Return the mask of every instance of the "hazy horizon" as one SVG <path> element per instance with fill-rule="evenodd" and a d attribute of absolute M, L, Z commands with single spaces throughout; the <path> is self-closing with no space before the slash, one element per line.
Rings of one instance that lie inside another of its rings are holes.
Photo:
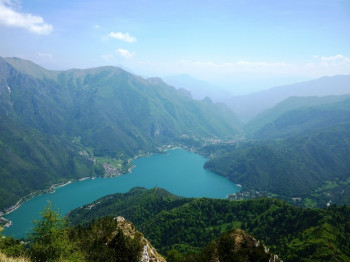
<path fill-rule="evenodd" d="M 155 1 L 97 1 L 89 0 L 49 2 L 41 0 L 24 1 L 16 0 L 0 0 L 0 33 L 4 40 L 0 42 L 0 57 L 18 57 L 30 60 L 48 69 L 65 70 L 72 68 L 88 68 L 109 65 L 121 67 L 138 75 L 146 77 L 163 77 L 181 74 L 186 74 L 221 88 L 228 90 L 233 94 L 244 94 L 262 90 L 277 86 L 286 85 L 327 76 L 350 74 L 350 2 L 345 0 L 325 1 L 226 1 Z"/>

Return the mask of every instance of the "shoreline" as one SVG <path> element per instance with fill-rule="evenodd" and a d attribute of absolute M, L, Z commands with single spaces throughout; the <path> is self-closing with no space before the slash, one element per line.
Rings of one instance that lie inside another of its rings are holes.
<path fill-rule="evenodd" d="M 12 221 L 7 219 L 3 217 L 13 212 L 22 206 L 26 202 L 37 196 L 49 193 L 54 193 L 57 188 L 63 187 L 72 183 L 77 182 L 83 181 L 89 179 L 94 179 L 97 177 L 84 177 L 82 178 L 71 179 L 60 183 L 53 184 L 49 188 L 33 192 L 23 197 L 15 204 L 7 208 L 5 208 L 3 212 L 0 212 L 0 220 L 4 221 L 5 223 L 4 227 L 9 227 L 12 225 Z M 160 154 L 165 153 L 170 150 L 181 149 L 193 152 L 189 148 L 171 144 L 169 145 L 165 145 L 158 148 L 159 152 L 152 152 L 142 153 L 135 156 L 129 159 L 128 160 L 128 164 L 137 159 L 141 157 L 148 157 L 154 154 Z M 136 166 L 134 163 L 132 166 L 128 168 L 126 172 L 119 175 L 111 176 L 104 176 L 100 178 L 103 178 L 117 177 L 122 175 L 131 173 Z"/>
<path fill-rule="evenodd" d="M 13 212 L 19 208 L 21 207 L 21 205 L 35 197 L 38 196 L 49 193 L 54 193 L 57 188 L 63 187 L 72 183 L 84 181 L 90 179 L 95 179 L 96 177 L 94 176 L 92 177 L 86 177 L 74 179 L 72 181 L 72 179 L 59 183 L 54 184 L 49 187 L 49 188 L 33 192 L 23 197 L 15 204 L 9 207 L 4 209 L 3 212 L 0 212 L 0 221 L 4 221 L 5 223 L 4 227 L 9 227 L 12 225 L 12 221 L 5 218 L 3 217 Z M 128 162 L 129 163 L 134 160 L 140 157 L 141 157 L 145 156 L 151 153 L 146 153 L 148 154 L 141 154 L 129 159 Z M 115 177 L 126 174 L 131 172 L 132 170 L 136 165 L 132 165 L 132 166 L 128 168 L 127 172 L 114 176 Z M 110 176 L 104 176 L 100 178 L 110 178 Z"/>
<path fill-rule="evenodd" d="M 86 177 L 78 179 L 70 180 L 61 183 L 57 183 L 50 186 L 49 188 L 33 192 L 22 198 L 14 205 L 13 205 L 8 208 L 4 209 L 4 211 L 0 213 L 0 221 L 4 221 L 5 223 L 4 227 L 9 227 L 12 225 L 12 221 L 5 218 L 4 216 L 8 215 L 13 212 L 19 208 L 26 202 L 30 200 L 35 197 L 45 194 L 52 193 L 54 193 L 57 188 L 63 187 L 72 183 L 77 182 L 83 181 L 89 179 L 94 179 L 97 177 Z"/>

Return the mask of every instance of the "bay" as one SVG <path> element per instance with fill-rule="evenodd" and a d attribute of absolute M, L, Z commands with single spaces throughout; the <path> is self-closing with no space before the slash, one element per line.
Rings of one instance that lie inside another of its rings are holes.
<path fill-rule="evenodd" d="M 136 166 L 131 173 L 123 175 L 118 177 L 89 179 L 82 181 L 71 183 L 65 186 L 57 188 L 54 193 L 49 193 L 38 196 L 24 203 L 21 207 L 4 217 L 14 223 L 10 227 L 5 229 L 3 234 L 17 238 L 22 238 L 28 233 L 33 226 L 33 219 L 40 219 L 40 213 L 47 204 L 49 200 L 57 210 L 63 215 L 73 209 L 93 201 L 108 194 L 128 192 L 132 188 L 138 186 L 148 188 L 160 187 L 165 189 L 172 193 L 180 196 L 193 197 L 226 198 L 227 195 L 237 192 L 242 188 L 225 178 L 215 174 L 203 168 L 204 163 L 207 159 L 198 154 L 180 149 L 173 149 L 164 154 L 153 154 L 147 157 L 141 157 L 132 162 Z"/>

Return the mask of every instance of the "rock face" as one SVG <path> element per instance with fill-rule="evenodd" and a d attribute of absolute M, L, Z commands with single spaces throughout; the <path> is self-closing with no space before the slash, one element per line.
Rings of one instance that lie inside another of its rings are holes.
<path fill-rule="evenodd" d="M 135 236 L 141 237 L 141 243 L 143 246 L 142 256 L 139 262 L 166 262 L 166 260 L 160 255 L 158 253 L 154 247 L 151 244 L 143 235 L 143 234 L 136 230 L 134 225 L 130 222 L 126 220 L 123 217 L 119 216 L 114 219 L 116 219 L 118 223 L 117 225 L 117 229 L 121 229 L 125 236 L 131 237 L 132 238 L 137 237 Z"/>
<path fill-rule="evenodd" d="M 282 262 L 277 255 L 272 254 L 262 243 L 244 231 L 239 229 L 235 229 L 225 233 L 215 240 L 210 243 L 202 252 L 202 258 L 207 258 L 207 261 L 215 262 L 226 261 L 255 261 L 278 262 Z"/>

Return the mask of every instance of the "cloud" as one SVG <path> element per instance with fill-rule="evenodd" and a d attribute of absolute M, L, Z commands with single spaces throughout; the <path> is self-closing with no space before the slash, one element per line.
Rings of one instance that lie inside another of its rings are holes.
<path fill-rule="evenodd" d="M 116 32 L 110 32 L 108 36 L 115 39 L 124 41 L 130 43 L 136 42 L 138 40 L 134 37 L 129 35 L 129 33 L 125 33 L 125 34 L 120 32 L 114 33 Z"/>
<path fill-rule="evenodd" d="M 117 51 L 118 54 L 123 57 L 129 59 L 129 58 L 133 58 L 136 54 L 135 52 L 130 52 L 130 51 L 125 49 L 119 48 Z"/>
<path fill-rule="evenodd" d="M 286 66 L 289 65 L 284 62 L 275 62 L 271 63 L 265 62 L 257 62 L 243 61 L 240 61 L 236 62 L 236 64 L 242 66 L 246 66 L 263 67 L 277 67 Z"/>
<path fill-rule="evenodd" d="M 38 57 L 48 59 L 52 59 L 53 57 L 54 56 L 50 53 L 42 53 L 40 52 L 35 55 Z"/>
<path fill-rule="evenodd" d="M 350 62 L 350 59 L 349 58 L 344 56 L 340 54 L 336 54 L 338 55 L 330 56 L 327 57 L 323 56 L 321 58 L 321 60 L 326 62 L 330 61 L 331 62 L 337 61 L 340 62 Z"/>
<path fill-rule="evenodd" d="M 46 35 L 50 34 L 53 30 L 53 26 L 49 24 L 45 23 L 43 18 L 39 16 L 34 15 L 27 13 L 21 13 L 13 10 L 13 3 L 9 0 L 0 0 L 0 25 L 11 27 L 18 27 L 23 28 L 33 33 L 41 35 Z"/>

